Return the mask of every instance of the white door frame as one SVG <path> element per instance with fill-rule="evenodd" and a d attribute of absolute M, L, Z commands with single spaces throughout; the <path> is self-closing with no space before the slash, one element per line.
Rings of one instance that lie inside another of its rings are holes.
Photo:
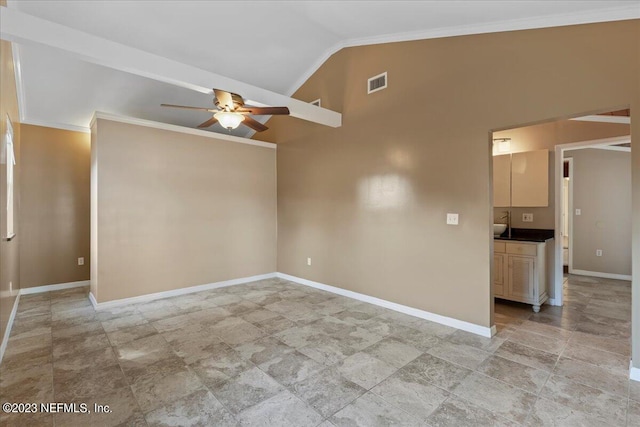
<path fill-rule="evenodd" d="M 631 139 L 630 135 L 625 136 L 615 137 L 555 145 L 555 274 L 553 287 L 554 291 L 554 298 L 550 301 L 550 305 L 563 306 L 563 300 L 562 235 L 562 214 L 563 202 L 562 192 L 564 151 L 571 150 L 616 144 L 630 143 Z M 569 206 L 570 242 L 570 268 L 572 268 L 572 246 L 573 232 L 572 227 L 573 207 Z M 572 204 L 573 177 L 574 176 L 570 176 L 570 203 Z"/>
<path fill-rule="evenodd" d="M 563 157 L 563 163 L 565 160 L 568 164 L 569 175 L 568 202 L 568 207 L 567 212 L 568 216 L 567 221 L 568 219 L 568 272 L 573 274 L 573 218 L 574 214 L 573 201 L 573 187 L 574 183 L 573 174 L 573 158 L 568 158 L 564 159 Z M 565 207 L 561 206 L 561 210 Z"/>

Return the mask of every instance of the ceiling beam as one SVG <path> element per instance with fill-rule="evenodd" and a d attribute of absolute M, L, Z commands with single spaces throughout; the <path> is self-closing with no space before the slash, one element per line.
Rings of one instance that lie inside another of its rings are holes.
<path fill-rule="evenodd" d="M 12 8 L 0 7 L 0 39 L 27 45 L 37 45 L 57 49 L 81 60 L 170 84 L 192 90 L 213 95 L 213 87 L 241 94 L 248 101 L 256 104 L 288 107 L 293 117 L 333 127 L 341 126 L 342 117 L 340 113 L 312 105 L 302 101 L 242 82 L 106 39 L 24 13 Z"/>

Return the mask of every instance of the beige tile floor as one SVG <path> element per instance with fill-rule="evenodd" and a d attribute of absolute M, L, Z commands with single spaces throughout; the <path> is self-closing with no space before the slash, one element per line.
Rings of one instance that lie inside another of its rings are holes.
<path fill-rule="evenodd" d="M 0 401 L 5 402 L 70 402 L 109 405 L 111 413 L 0 415 L 1 426 L 55 426 L 223 426 L 228 425 L 319 426 L 482 426 L 545 425 L 568 426 L 640 426 L 640 384 L 627 380 L 630 331 L 630 284 L 626 282 L 570 276 L 565 289 L 565 308 L 544 306 L 537 315 L 526 304 L 496 303 L 497 334 L 492 340 L 279 279 L 275 279 L 95 312 L 88 302 L 86 288 L 23 296 L 0 373 Z"/>

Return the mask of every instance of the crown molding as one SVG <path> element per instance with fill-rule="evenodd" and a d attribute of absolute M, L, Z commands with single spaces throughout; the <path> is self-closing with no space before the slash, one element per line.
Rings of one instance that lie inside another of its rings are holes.
<path fill-rule="evenodd" d="M 289 97 L 296 92 L 331 56 L 344 48 L 379 44 L 461 36 L 479 34 L 536 29 L 575 25 L 636 19 L 640 19 L 640 7 L 636 5 L 566 14 L 493 22 L 483 24 L 447 27 L 437 29 L 389 34 L 378 36 L 351 39 L 339 42 L 324 52 L 294 83 L 286 93 Z"/>
<path fill-rule="evenodd" d="M 33 120 L 28 118 L 24 118 L 21 122 L 21 124 L 52 128 L 57 129 L 78 132 L 86 133 L 90 133 L 90 128 L 86 127 L 57 122 L 40 120 Z"/>
<path fill-rule="evenodd" d="M 123 123 L 136 125 L 175 132 L 200 136 L 208 138 L 238 143 L 268 148 L 273 149 L 277 149 L 277 144 L 250 139 L 231 135 L 227 135 L 203 130 L 153 121 L 101 112 L 95 112 L 90 123 L 90 128 L 93 127 L 97 119 L 101 119 Z"/>

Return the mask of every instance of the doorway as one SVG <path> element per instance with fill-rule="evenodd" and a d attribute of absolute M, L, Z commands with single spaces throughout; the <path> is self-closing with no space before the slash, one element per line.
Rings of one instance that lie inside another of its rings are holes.
<path fill-rule="evenodd" d="M 567 244 L 568 254 L 567 265 L 569 274 L 631 281 L 631 271 L 617 264 L 618 269 L 607 266 L 604 261 L 608 256 L 607 250 L 598 245 L 586 248 L 591 252 L 584 254 L 586 241 L 598 239 L 600 234 L 607 239 L 600 239 L 600 243 L 606 244 L 607 240 L 612 241 L 619 240 L 613 235 L 605 229 L 616 229 L 618 218 L 602 218 L 598 216 L 584 219 L 591 209 L 583 212 L 583 207 L 574 204 L 574 189 L 577 178 L 575 171 L 576 165 L 574 160 L 575 154 L 587 150 L 596 150 L 604 154 L 608 152 L 628 153 L 630 158 L 631 144 L 630 135 L 618 137 L 608 138 L 556 145 L 556 230 L 564 230 L 566 221 L 568 235 Z M 556 246 L 555 294 L 559 297 L 558 305 L 562 305 L 563 291 L 565 241 L 563 233 L 560 233 Z M 597 206 L 608 212 L 628 214 L 628 220 L 630 229 L 631 207 L 625 205 L 619 206 L 615 204 L 615 199 L 622 200 L 625 196 L 619 196 L 608 202 L 596 202 Z M 581 235 L 579 245 L 581 249 L 580 260 L 576 266 L 575 250 L 577 233 Z M 590 229 L 575 228 L 574 223 L 575 219 L 592 224 Z M 631 244 L 629 240 L 628 248 L 622 252 L 622 257 L 627 257 L 630 265 Z M 565 182 L 565 163 L 568 163 L 568 186 Z M 597 200 L 595 194 L 590 193 L 586 200 Z M 608 257 L 619 261 L 620 254 Z M 616 182 L 608 183 L 611 192 Z M 624 180 L 626 185 L 630 185 L 630 178 Z M 567 193 L 565 198 L 565 185 L 567 185 Z M 622 230 L 621 239 L 626 234 Z M 599 169 L 598 165 L 593 169 Z M 596 191 L 590 188 L 590 192 Z M 606 192 L 601 190 L 600 194 Z"/>

